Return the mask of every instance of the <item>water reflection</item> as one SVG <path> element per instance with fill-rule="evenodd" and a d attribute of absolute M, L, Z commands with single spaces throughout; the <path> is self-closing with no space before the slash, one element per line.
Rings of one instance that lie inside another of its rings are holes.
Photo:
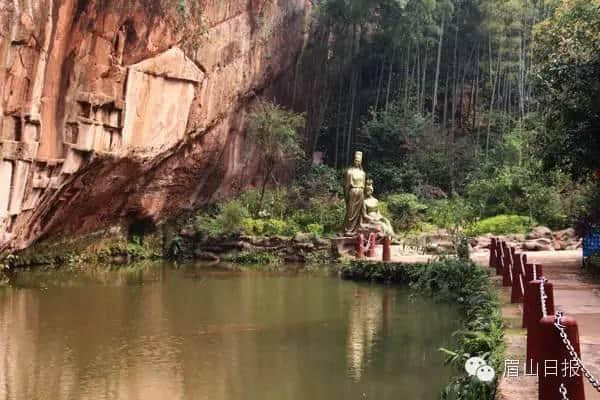
<path fill-rule="evenodd" d="M 450 332 L 457 327 L 454 310 L 424 301 L 410 302 L 406 293 L 392 288 L 359 285 L 323 276 L 243 273 L 198 269 L 144 268 L 126 271 L 95 270 L 87 273 L 24 274 L 17 282 L 21 287 L 0 289 L 0 399 L 14 400 L 113 399 L 326 399 L 337 398 L 352 399 L 402 397 L 433 400 L 449 375 L 436 348 L 448 344 Z"/>
<path fill-rule="evenodd" d="M 347 344 L 348 348 L 347 352 L 350 374 L 356 381 L 360 380 L 363 370 L 368 363 L 374 343 L 379 334 L 383 324 L 383 309 L 381 292 L 361 287 L 355 288 L 354 302 L 353 306 L 350 310 Z"/>

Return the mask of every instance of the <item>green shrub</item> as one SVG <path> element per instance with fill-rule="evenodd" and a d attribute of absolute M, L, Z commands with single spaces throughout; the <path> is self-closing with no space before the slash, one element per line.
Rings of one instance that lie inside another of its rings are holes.
<path fill-rule="evenodd" d="M 573 192 L 572 182 L 566 182 L 563 174 L 557 173 L 548 175 L 537 172 L 530 167 L 514 166 L 505 166 L 484 176 L 472 180 L 467 187 L 467 196 L 477 214 L 481 218 L 504 214 L 510 214 L 527 215 L 541 223 L 555 229 L 563 228 L 568 225 L 568 216 L 572 207 L 570 198 Z"/>
<path fill-rule="evenodd" d="M 450 199 L 446 199 L 430 201 L 428 204 L 426 215 L 427 220 L 432 224 L 439 227 L 448 229 L 463 226 L 474 218 L 474 211 L 472 205 L 464 198 L 456 196 Z"/>
<path fill-rule="evenodd" d="M 488 218 L 477 222 L 467 228 L 466 233 L 471 236 L 475 236 L 489 233 L 494 234 L 523 234 L 528 232 L 536 225 L 536 222 L 530 218 L 525 216 L 511 215 L 499 215 L 494 217 Z"/>
<path fill-rule="evenodd" d="M 212 216 L 205 212 L 201 212 L 194 217 L 193 225 L 196 232 L 209 236 L 217 236 L 222 234 L 223 230 L 222 226 L 216 218 Z"/>
<path fill-rule="evenodd" d="M 343 200 L 335 198 L 322 198 L 312 198 L 304 208 L 299 208 L 291 215 L 290 220 L 302 228 L 306 228 L 309 224 L 318 224 L 322 225 L 324 229 L 324 233 L 330 233 L 339 231 L 342 224 L 345 212 L 345 205 Z"/>
<path fill-rule="evenodd" d="M 332 194 L 343 195 L 341 172 L 335 169 L 325 165 L 309 165 L 303 164 L 297 173 L 298 178 L 296 179 L 295 183 L 300 190 L 303 197 L 308 198 L 320 197 Z"/>
<path fill-rule="evenodd" d="M 456 249 L 456 254 L 459 259 L 465 260 L 469 260 L 470 258 L 469 244 L 469 240 L 467 236 L 461 235 L 459 235 L 455 238 L 454 238 Z"/>
<path fill-rule="evenodd" d="M 264 235 L 277 235 L 292 236 L 299 232 L 300 230 L 299 226 L 292 221 L 288 222 L 287 221 L 275 218 L 271 218 L 264 220 Z"/>
<path fill-rule="evenodd" d="M 246 234 L 253 235 L 262 235 L 265 229 L 265 225 L 264 220 L 251 218 L 245 218 L 242 222 L 242 229 Z"/>
<path fill-rule="evenodd" d="M 578 235 L 583 236 L 600 229 L 600 184 L 596 182 L 592 182 L 585 187 L 581 198 L 575 208 L 574 213 L 574 224 Z"/>
<path fill-rule="evenodd" d="M 324 228 L 323 225 L 319 224 L 308 224 L 306 227 L 306 231 L 309 233 L 313 234 L 314 236 L 318 237 L 322 236 L 324 232 Z"/>
<path fill-rule="evenodd" d="M 221 225 L 224 232 L 235 232 L 241 230 L 243 220 L 249 216 L 248 209 L 238 200 L 231 200 L 221 207 L 220 208 L 220 213 L 217 219 Z"/>
<path fill-rule="evenodd" d="M 280 257 L 276 254 L 264 251 L 259 251 L 257 252 L 241 252 L 230 256 L 225 258 L 225 261 L 241 264 L 255 264 L 264 265 L 279 264 L 281 261 Z"/>
<path fill-rule="evenodd" d="M 416 227 L 423 219 L 424 213 L 427 208 L 428 207 L 419 201 L 416 195 L 408 193 L 402 194 L 395 194 L 388 196 L 385 203 L 391 214 L 396 226 L 402 230 L 409 230 Z"/>

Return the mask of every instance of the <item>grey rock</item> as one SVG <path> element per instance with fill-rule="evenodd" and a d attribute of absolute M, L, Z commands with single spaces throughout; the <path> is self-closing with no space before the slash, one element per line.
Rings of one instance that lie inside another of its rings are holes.
<path fill-rule="evenodd" d="M 312 240 L 312 235 L 308 233 L 299 232 L 293 237 L 294 242 L 298 243 L 305 242 L 311 242 Z"/>
<path fill-rule="evenodd" d="M 546 238 L 551 239 L 553 235 L 552 231 L 547 227 L 543 226 L 538 226 L 526 235 L 525 239 L 528 240 L 533 240 L 542 238 Z"/>
<path fill-rule="evenodd" d="M 553 246 L 552 240 L 545 238 L 541 238 L 533 240 L 528 240 L 523 243 L 523 249 L 530 251 L 551 251 L 555 250 Z"/>

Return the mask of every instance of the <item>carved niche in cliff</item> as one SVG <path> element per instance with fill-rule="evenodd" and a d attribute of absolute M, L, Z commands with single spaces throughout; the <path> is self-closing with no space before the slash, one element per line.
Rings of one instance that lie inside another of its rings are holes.
<path fill-rule="evenodd" d="M 125 114 L 123 128 L 123 148 L 154 152 L 171 146 L 184 138 L 187 123 L 191 105 L 194 98 L 196 86 L 204 79 L 204 73 L 177 48 L 173 48 L 161 54 L 129 67 L 126 90 L 125 107 Z"/>

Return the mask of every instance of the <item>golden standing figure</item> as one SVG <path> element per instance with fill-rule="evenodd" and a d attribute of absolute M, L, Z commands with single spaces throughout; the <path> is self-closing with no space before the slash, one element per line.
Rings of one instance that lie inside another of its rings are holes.
<path fill-rule="evenodd" d="M 344 221 L 344 233 L 348 236 L 352 236 L 356 234 L 361 225 L 363 213 L 364 191 L 365 189 L 366 175 L 362 167 L 362 152 L 355 152 L 353 167 L 349 167 L 345 172 L 344 177 L 344 192 L 346 207 L 346 213 Z"/>

